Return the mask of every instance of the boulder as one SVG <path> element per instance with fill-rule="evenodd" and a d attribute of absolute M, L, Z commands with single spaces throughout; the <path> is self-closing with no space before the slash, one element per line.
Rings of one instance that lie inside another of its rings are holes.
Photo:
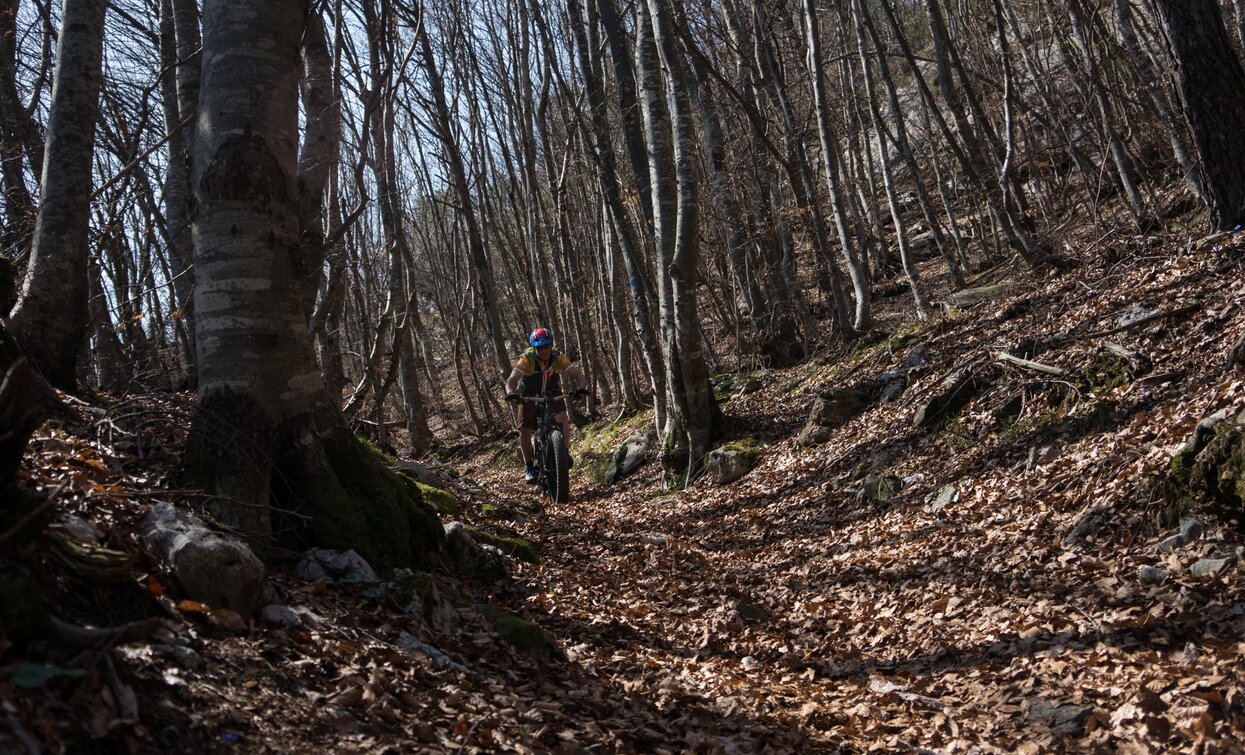
<path fill-rule="evenodd" d="M 936 496 L 929 509 L 930 513 L 936 514 L 940 513 L 949 505 L 959 500 L 959 494 L 955 485 L 951 484 L 947 484 L 940 488 Z"/>
<path fill-rule="evenodd" d="M 328 549 L 315 549 L 304 554 L 304 558 L 295 566 L 295 573 L 307 579 L 351 583 L 374 583 L 382 581 L 369 563 L 353 550 L 340 551 Z"/>
<path fill-rule="evenodd" d="M 249 616 L 257 609 L 262 595 L 265 572 L 264 566 L 249 547 L 239 539 L 210 530 L 202 520 L 167 503 L 161 503 L 154 506 L 142 522 L 140 539 L 146 549 L 166 564 L 189 598 L 213 607 L 230 609 Z"/>
<path fill-rule="evenodd" d="M 1142 584 L 1157 584 L 1163 582 L 1171 576 L 1171 572 L 1165 569 L 1149 565 L 1144 565 L 1140 567 L 1138 576 L 1139 580 Z"/>
<path fill-rule="evenodd" d="M 867 499 L 878 502 L 883 502 L 897 496 L 904 484 L 900 478 L 890 475 L 870 475 L 865 478 L 862 494 Z"/>
<path fill-rule="evenodd" d="M 705 457 L 705 472 L 715 484 L 722 485 L 728 484 L 742 477 L 755 466 L 760 445 L 754 441 L 740 441 L 713 450 Z"/>
<path fill-rule="evenodd" d="M 1192 576 L 1200 578 L 1216 577 L 1230 570 L 1235 564 L 1236 559 L 1233 555 L 1221 558 L 1204 558 L 1197 561 L 1189 568 L 1189 572 Z"/>
<path fill-rule="evenodd" d="M 820 394 L 814 405 L 807 422 L 798 439 L 799 445 L 806 446 L 821 443 L 829 439 L 834 430 L 865 411 L 875 398 L 874 392 L 857 387 L 851 388 L 828 388 Z"/>
<path fill-rule="evenodd" d="M 1189 542 L 1195 541 L 1203 536 L 1205 532 L 1205 527 L 1201 522 L 1195 519 L 1187 519 L 1181 522 L 1180 534 Z"/>
<path fill-rule="evenodd" d="M 396 643 L 399 648 L 411 654 L 420 654 L 427 657 L 439 668 L 450 668 L 465 674 L 471 672 L 468 668 L 454 661 L 436 647 L 422 642 L 406 631 L 401 631 Z"/>
<path fill-rule="evenodd" d="M 261 620 L 266 623 L 275 626 L 298 627 L 302 626 L 302 620 L 299 614 L 295 611 L 287 606 L 278 604 L 271 604 L 264 607 L 261 612 Z"/>
<path fill-rule="evenodd" d="M 645 434 L 632 436 L 622 443 L 615 452 L 605 476 L 606 484 L 611 485 L 631 474 L 643 464 L 645 460 L 651 445 L 650 436 Z"/>
<path fill-rule="evenodd" d="M 459 522 L 449 522 L 444 525 L 446 540 L 445 558 L 448 564 L 461 574 L 485 583 L 492 583 L 509 578 L 509 569 L 505 557 L 495 548 L 477 544 L 464 525 Z"/>
<path fill-rule="evenodd" d="M 955 416 L 986 387 L 985 381 L 976 376 L 971 368 L 963 368 L 955 371 L 941 381 L 928 401 L 919 407 L 913 421 L 914 426 L 921 429 L 928 429 L 939 425 Z"/>
<path fill-rule="evenodd" d="M 438 632 L 447 633 L 456 628 L 461 622 L 461 617 L 455 607 L 456 593 L 429 573 L 403 569 L 395 569 L 389 588 L 396 601 L 408 614 L 420 618 L 429 627 Z"/>
<path fill-rule="evenodd" d="M 1163 539 L 1158 545 L 1158 550 L 1163 553 L 1169 553 L 1179 549 L 1186 545 L 1189 541 L 1181 534 L 1177 533 Z"/>
<path fill-rule="evenodd" d="M 446 479 L 429 465 L 411 460 L 399 460 L 390 465 L 392 469 L 406 475 L 423 484 L 435 488 L 444 489 L 448 486 Z"/>
<path fill-rule="evenodd" d="M 447 516 L 458 516 L 460 512 L 458 501 L 454 494 L 442 488 L 416 481 L 416 484 L 420 491 L 424 503 L 430 507 L 439 514 Z"/>

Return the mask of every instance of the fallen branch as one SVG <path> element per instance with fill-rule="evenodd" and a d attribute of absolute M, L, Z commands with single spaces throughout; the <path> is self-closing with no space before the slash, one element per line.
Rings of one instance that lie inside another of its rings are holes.
<path fill-rule="evenodd" d="M 997 360 L 1005 362 L 1034 371 L 1058 377 L 1063 376 L 1066 372 L 1061 368 L 1043 364 L 1011 355 L 1005 352 L 999 352 L 995 355 Z"/>
<path fill-rule="evenodd" d="M 61 642 L 76 647 L 101 648 L 148 638 L 165 625 L 165 620 L 161 618 L 152 618 L 134 622 L 117 627 L 105 628 L 84 627 L 66 622 L 53 616 L 51 620 L 53 637 Z"/>
<path fill-rule="evenodd" d="M 1108 330 L 1093 332 L 1077 338 L 1082 340 L 1090 338 L 1103 337 L 1123 332 L 1148 324 L 1157 320 L 1183 315 L 1201 309 L 1202 303 L 1197 301 L 1172 310 L 1154 313 Z"/>

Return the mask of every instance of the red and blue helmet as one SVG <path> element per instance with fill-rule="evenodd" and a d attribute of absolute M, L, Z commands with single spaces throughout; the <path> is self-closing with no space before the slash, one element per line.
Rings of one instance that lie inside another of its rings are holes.
<path fill-rule="evenodd" d="M 530 333 L 529 338 L 530 345 L 537 348 L 553 344 L 553 334 L 549 329 L 542 327 L 538 327 Z"/>

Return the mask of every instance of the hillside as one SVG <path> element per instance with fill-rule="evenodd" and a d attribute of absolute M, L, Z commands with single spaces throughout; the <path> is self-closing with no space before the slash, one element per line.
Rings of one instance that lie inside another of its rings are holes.
<path fill-rule="evenodd" d="M 989 271 L 973 285 L 1011 284 L 989 296 L 792 369 L 751 373 L 757 389 L 725 400 L 732 438 L 762 442 L 756 468 L 727 486 L 700 479 L 684 490 L 667 489 L 654 462 L 609 488 L 576 476 L 573 503 L 533 508 L 507 440 L 452 463 L 462 519 L 484 530 L 531 541 L 540 563 L 510 559 L 513 580 L 488 586 L 438 570 L 442 588 L 459 592 L 453 630 L 400 610 L 393 586 L 302 579 L 291 572 L 295 557 L 272 568 L 270 596 L 300 613 L 300 627 L 245 621 L 180 600 L 178 587 L 134 542 L 135 521 L 157 500 L 194 504 L 184 492 L 164 488 L 188 424 L 188 398 L 167 396 L 68 404 L 39 430 L 26 458 L 27 484 L 62 485 L 54 508 L 88 518 L 109 544 L 136 559 L 122 583 L 100 584 L 74 575 L 46 533 L 20 552 L 58 615 L 74 623 L 113 625 L 155 617 L 160 625 L 144 640 L 76 651 L 48 638 L 24 647 L 0 646 L 0 751 L 264 752 L 832 752 L 1238 751 L 1245 734 L 1245 596 L 1240 533 L 1170 481 L 1171 459 L 1205 416 L 1245 408 L 1235 348 L 1245 335 L 1245 233 L 1202 240 L 1116 237 L 1083 245 L 1079 269 L 1041 282 L 1009 267 Z M 797 441 L 818 395 L 904 374 L 905 389 L 890 403 L 875 402 L 806 448 Z M 535 639 L 524 654 L 498 639 L 487 602 L 541 625 L 557 648 Z M 959 369 L 968 404 L 919 428 L 913 420 Z M 1179 548 L 1158 547 L 1192 517 L 1205 532 Z M 1196 562 L 1224 558 L 1206 577 Z"/>

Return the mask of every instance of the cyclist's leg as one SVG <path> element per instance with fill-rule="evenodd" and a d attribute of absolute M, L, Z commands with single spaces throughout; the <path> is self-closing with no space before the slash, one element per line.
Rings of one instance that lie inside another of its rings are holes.
<path fill-rule="evenodd" d="M 571 437 L 570 433 L 571 425 L 568 414 L 565 410 L 555 415 L 555 419 L 559 424 L 563 432 L 563 438 L 569 448 L 570 441 Z"/>
<path fill-rule="evenodd" d="M 519 432 L 521 453 L 525 465 L 531 465 L 534 455 L 533 443 L 532 439 L 533 435 L 533 431 L 525 427 L 521 427 Z"/>

